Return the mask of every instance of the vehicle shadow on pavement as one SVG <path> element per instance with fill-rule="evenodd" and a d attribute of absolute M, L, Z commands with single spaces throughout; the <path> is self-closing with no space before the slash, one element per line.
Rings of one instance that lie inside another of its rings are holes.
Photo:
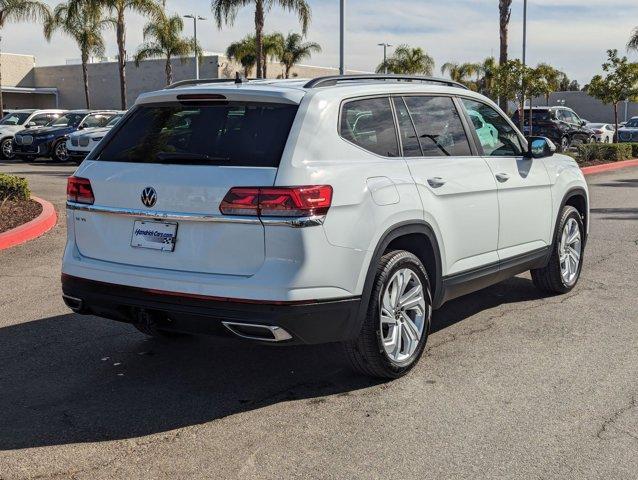
<path fill-rule="evenodd" d="M 148 339 L 131 326 L 94 317 L 68 314 L 0 328 L 0 450 L 133 438 L 212 421 L 230 415 L 288 401 L 314 399 L 328 395 L 341 394 L 382 383 L 350 372 L 337 345 L 280 348 L 249 344 L 233 339 L 201 337 L 185 337 L 173 342 Z M 538 298 L 539 294 L 527 279 L 515 278 L 504 283 L 450 303 L 435 313 L 433 332 L 438 331 L 488 308 Z"/>

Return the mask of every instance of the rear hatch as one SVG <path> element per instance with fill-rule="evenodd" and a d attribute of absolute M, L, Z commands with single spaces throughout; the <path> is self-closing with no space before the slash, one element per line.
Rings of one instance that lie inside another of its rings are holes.
<path fill-rule="evenodd" d="M 264 261 L 264 227 L 259 221 L 230 222 L 220 214 L 219 205 L 230 188 L 237 186 L 273 186 L 277 170 L 298 106 L 290 102 L 269 101 L 167 101 L 139 105 L 116 128 L 81 167 L 75 175 L 90 180 L 96 208 L 112 210 L 116 212 L 74 211 L 76 244 L 82 255 L 94 259 L 138 266 L 182 271 L 246 276 L 255 273 Z M 175 235 L 174 247 L 162 247 L 140 238 L 150 231 L 163 235 Z M 135 214 L 136 210 L 145 211 L 151 218 Z M 173 220 L 162 220 L 162 214 L 170 213 Z"/>

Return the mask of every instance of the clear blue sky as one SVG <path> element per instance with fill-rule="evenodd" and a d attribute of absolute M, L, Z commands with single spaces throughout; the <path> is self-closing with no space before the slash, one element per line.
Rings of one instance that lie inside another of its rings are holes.
<path fill-rule="evenodd" d="M 396 45 L 404 43 L 424 48 L 436 59 L 437 69 L 447 61 L 475 61 L 498 53 L 498 0 L 348 0 L 348 66 L 353 69 L 372 70 L 380 62 L 381 50 L 376 44 L 384 41 Z M 529 0 L 529 38 L 528 61 L 533 64 L 544 61 L 563 69 L 572 77 L 584 83 L 599 71 L 607 48 L 617 48 L 624 52 L 624 46 L 631 31 L 638 23 L 638 0 L 602 0 L 587 2 L 580 0 Z M 31 24 L 6 25 L 3 34 L 3 51 L 36 55 L 39 65 L 63 63 L 68 58 L 78 58 L 79 54 L 74 44 L 62 35 L 56 35 L 50 44 L 45 42 L 39 26 Z M 200 25 L 199 37 L 204 49 L 210 51 L 224 51 L 227 44 L 252 31 L 252 13 L 248 7 L 240 13 L 234 26 L 218 30 L 211 20 L 209 0 L 167 0 L 167 9 L 171 12 L 195 12 L 210 19 Z M 313 9 L 313 21 L 307 37 L 323 45 L 323 53 L 314 56 L 310 63 L 325 66 L 338 66 L 338 0 L 309 0 Z M 299 29 L 296 17 L 275 8 L 267 17 L 265 29 L 287 32 Z M 520 56 L 522 37 L 521 21 L 523 0 L 514 0 L 511 28 L 511 56 Z M 128 23 L 128 50 L 131 55 L 140 42 L 144 18 L 131 14 Z M 110 32 L 106 34 L 109 47 L 107 54 L 115 55 L 114 33 Z M 191 36 L 192 26 L 188 23 L 186 33 Z M 58 4 L 58 0 L 48 0 L 49 5 Z"/>

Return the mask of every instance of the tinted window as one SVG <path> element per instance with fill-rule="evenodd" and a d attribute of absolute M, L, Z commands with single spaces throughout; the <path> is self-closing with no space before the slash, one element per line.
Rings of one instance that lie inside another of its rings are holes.
<path fill-rule="evenodd" d="M 90 115 L 85 118 L 82 124 L 85 128 L 101 127 L 105 125 L 111 117 L 110 115 L 102 114 L 98 114 L 94 115 Z"/>
<path fill-rule="evenodd" d="M 553 115 L 551 114 L 550 110 L 541 110 L 534 109 L 532 112 L 532 120 L 534 123 L 552 120 Z M 514 113 L 513 118 L 514 123 L 518 124 L 520 115 L 518 110 Z M 530 114 L 530 109 L 526 109 L 524 115 L 524 120 L 529 122 Z"/>
<path fill-rule="evenodd" d="M 403 151 L 403 157 L 417 157 L 422 156 L 422 153 L 415 129 L 403 99 L 396 97 L 393 99 L 399 126 L 399 130 Z"/>
<path fill-rule="evenodd" d="M 81 121 L 85 118 L 86 114 L 76 113 L 69 113 L 59 117 L 55 121 L 51 123 L 51 126 L 72 126 L 74 127 L 79 125 Z"/>
<path fill-rule="evenodd" d="M 41 114 L 33 117 L 30 122 L 34 123 L 38 126 L 44 126 L 48 124 L 52 119 L 52 117 L 48 114 Z"/>
<path fill-rule="evenodd" d="M 519 137 L 516 131 L 503 116 L 490 106 L 473 100 L 463 99 L 463 103 L 470 117 L 473 118 L 473 124 L 477 135 L 486 156 L 517 156 L 522 155 L 523 151 Z"/>
<path fill-rule="evenodd" d="M 389 98 L 374 98 L 347 102 L 342 109 L 340 128 L 341 137 L 373 153 L 383 156 L 394 157 L 399 155 L 395 126 Z"/>
<path fill-rule="evenodd" d="M 414 123 L 424 156 L 467 156 L 471 155 L 470 147 L 458 112 L 452 99 L 448 97 L 417 97 L 411 96 L 404 99 Z"/>
<path fill-rule="evenodd" d="M 30 115 L 30 113 L 12 113 L 3 117 L 1 121 L 0 120 L 0 125 L 22 125 L 27 119 Z"/>
<path fill-rule="evenodd" d="M 625 126 L 631 128 L 638 128 L 638 119 L 632 119 L 628 121 Z"/>
<path fill-rule="evenodd" d="M 108 127 L 112 127 L 116 125 L 121 119 L 123 116 L 123 114 L 117 114 L 110 118 L 108 122 L 105 126 Z"/>
<path fill-rule="evenodd" d="M 122 124 L 114 137 L 98 153 L 98 160 L 146 163 L 166 163 L 270 167 L 278 167 L 298 106 L 266 103 L 223 102 L 191 106 L 176 104 L 151 105 L 138 107 Z"/>

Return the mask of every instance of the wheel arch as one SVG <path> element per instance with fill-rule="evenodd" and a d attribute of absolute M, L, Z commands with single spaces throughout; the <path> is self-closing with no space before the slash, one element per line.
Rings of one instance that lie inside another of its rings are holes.
<path fill-rule="evenodd" d="M 438 308 L 442 302 L 443 293 L 442 282 L 442 264 L 439 243 L 433 228 L 426 221 L 410 221 L 397 224 L 387 229 L 381 237 L 375 248 L 367 269 L 356 326 L 356 331 L 352 332 L 353 338 L 357 335 L 366 316 L 374 282 L 378 262 L 385 252 L 393 249 L 409 251 L 418 257 L 423 263 L 430 278 L 433 302 L 433 307 Z"/>
<path fill-rule="evenodd" d="M 555 219 L 553 232 L 555 232 L 557 224 L 563 208 L 568 205 L 574 207 L 580 213 L 583 224 L 585 227 L 585 233 L 584 246 L 586 245 L 589 228 L 589 202 L 587 193 L 585 189 L 581 187 L 575 187 L 567 191 L 562 200 Z"/>

